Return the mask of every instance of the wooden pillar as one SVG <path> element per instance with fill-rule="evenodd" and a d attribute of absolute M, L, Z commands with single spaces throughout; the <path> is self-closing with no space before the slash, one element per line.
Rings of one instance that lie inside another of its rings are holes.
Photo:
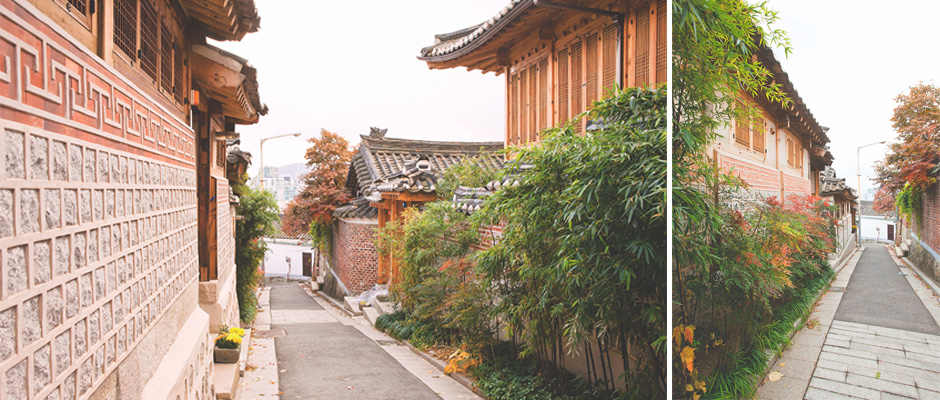
<path fill-rule="evenodd" d="M 388 280 L 389 262 L 390 256 L 387 254 L 381 254 L 378 256 L 377 277 L 377 284 L 388 284 L 389 278 Z M 380 229 L 384 228 L 388 220 L 388 210 L 386 209 L 377 207 L 378 208 L 378 225 Z M 378 204 L 373 203 L 373 207 Z M 384 205 L 383 201 L 382 205 Z"/>

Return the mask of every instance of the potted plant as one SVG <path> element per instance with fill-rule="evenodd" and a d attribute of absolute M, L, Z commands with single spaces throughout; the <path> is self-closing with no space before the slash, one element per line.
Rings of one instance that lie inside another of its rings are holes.
<path fill-rule="evenodd" d="M 240 353 L 240 345 L 244 334 L 244 330 L 240 328 L 232 328 L 224 325 L 220 327 L 219 336 L 215 339 L 214 356 L 215 363 L 234 363 L 238 362 Z"/>

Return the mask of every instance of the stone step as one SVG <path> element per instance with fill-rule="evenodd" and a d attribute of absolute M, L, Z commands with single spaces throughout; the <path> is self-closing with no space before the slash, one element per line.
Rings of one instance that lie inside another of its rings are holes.
<path fill-rule="evenodd" d="M 362 315 L 362 310 L 360 309 L 358 297 L 352 296 L 345 296 L 344 299 L 345 308 L 349 311 L 355 315 Z"/>
<path fill-rule="evenodd" d="M 390 302 L 377 301 L 375 305 L 376 310 L 381 314 L 391 313 L 395 313 L 396 308 L 394 304 Z"/>
<path fill-rule="evenodd" d="M 363 313 L 366 319 L 371 325 L 375 325 L 376 319 L 382 314 L 373 307 L 363 307 Z"/>
<path fill-rule="evenodd" d="M 239 363 L 214 363 L 213 368 L 212 379 L 215 390 L 217 400 L 230 400 L 234 398 L 237 389 L 239 378 Z"/>
<path fill-rule="evenodd" d="M 320 275 L 316 277 L 316 283 L 321 286 L 324 285 L 325 281 L 325 277 L 324 275 Z"/>

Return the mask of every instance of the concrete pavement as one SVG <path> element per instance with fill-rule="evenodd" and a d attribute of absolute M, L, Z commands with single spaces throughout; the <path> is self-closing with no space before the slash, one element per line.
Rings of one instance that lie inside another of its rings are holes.
<path fill-rule="evenodd" d="M 837 320 L 891 328 L 908 331 L 940 335 L 940 329 L 921 300 L 913 290 L 884 245 L 872 244 L 866 247 L 865 255 L 858 262 L 835 316 Z"/>
<path fill-rule="evenodd" d="M 249 363 L 267 364 L 273 360 L 277 373 L 276 379 L 269 380 L 269 374 L 258 380 L 246 373 L 244 391 L 239 393 L 239 400 L 264 399 L 416 399 L 477 400 L 479 397 L 449 377 L 442 374 L 425 360 L 393 339 L 375 330 L 361 317 L 350 318 L 322 300 L 308 292 L 296 282 L 269 282 L 265 290 L 269 290 L 271 304 L 267 309 L 271 321 L 270 332 L 275 333 L 270 347 L 256 348 L 249 357 Z M 252 382 L 260 383 L 277 381 L 278 393 L 256 393 Z M 253 373 L 259 376 L 260 368 Z"/>
<path fill-rule="evenodd" d="M 763 399 L 841 399 L 845 398 L 890 399 L 901 398 L 940 399 L 940 361 L 933 360 L 940 351 L 940 338 L 936 319 L 940 314 L 940 300 L 924 283 L 910 273 L 903 275 L 898 273 L 909 269 L 900 267 L 884 245 L 866 245 L 863 250 L 851 256 L 834 281 L 830 290 L 820 300 L 806 325 L 793 337 L 792 342 L 772 368 L 771 376 L 762 383 L 757 394 Z"/>

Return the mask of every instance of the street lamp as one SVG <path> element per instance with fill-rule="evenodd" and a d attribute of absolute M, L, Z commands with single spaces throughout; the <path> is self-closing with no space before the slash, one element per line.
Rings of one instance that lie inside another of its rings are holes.
<path fill-rule="evenodd" d="M 861 186 L 860 157 L 860 150 L 863 148 L 875 145 L 885 144 L 887 141 L 879 141 L 881 142 L 872 143 L 861 146 L 857 148 L 857 164 L 858 182 L 858 186 L 859 196 L 861 196 Z M 860 241 L 861 221 L 861 210 L 860 199 L 859 202 L 859 208 L 858 219 L 856 227 L 856 243 L 857 247 L 861 245 Z"/>
<path fill-rule="evenodd" d="M 263 146 L 265 141 L 288 136 L 298 137 L 302 134 L 299 132 L 297 133 L 292 133 L 284 134 L 266 138 L 262 138 L 260 141 L 260 177 L 261 175 L 260 187 L 263 192 L 264 189 L 264 180 L 265 178 L 264 173 L 263 150 Z"/>

